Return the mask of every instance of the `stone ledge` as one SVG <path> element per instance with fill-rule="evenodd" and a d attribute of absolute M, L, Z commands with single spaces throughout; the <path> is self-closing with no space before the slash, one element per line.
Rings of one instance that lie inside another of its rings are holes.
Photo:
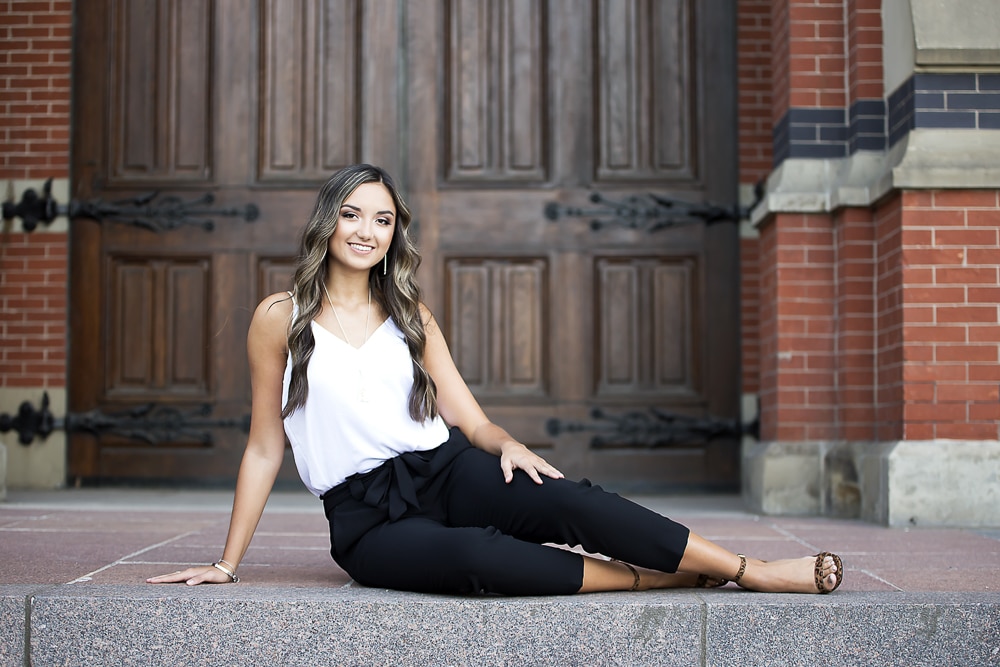
<path fill-rule="evenodd" d="M 1000 594 L 845 593 L 828 596 L 774 595 L 755 594 L 706 596 L 706 665 L 726 666 L 774 664 L 777 655 L 783 664 L 810 665 L 980 665 L 997 661 L 1000 644 Z"/>
<path fill-rule="evenodd" d="M 786 664 L 986 664 L 996 659 L 1000 639 L 1000 593 L 840 593 L 829 596 L 759 594 L 735 591 L 625 593 L 543 598 L 474 598 L 419 595 L 353 587 L 337 589 L 265 589 L 242 587 L 73 586 L 49 587 L 34 593 L 30 630 L 31 664 L 102 665 L 135 663 L 281 665 L 349 664 L 490 665 L 513 664 L 560 665 L 765 664 L 780 655 Z M 4 621 L 23 619 L 27 587 L 0 587 L 0 612 Z M 3 664 L 21 664 L 23 656 L 0 653 Z"/>
<path fill-rule="evenodd" d="M 1000 443 L 996 441 L 970 441 L 939 440 L 873 443 L 857 442 L 744 442 L 742 454 L 744 501 L 751 510 L 773 515 L 819 515 L 861 519 L 891 526 L 1000 526 Z"/>
<path fill-rule="evenodd" d="M 751 224 L 758 228 L 774 213 L 828 213 L 843 207 L 870 207 L 893 189 L 1000 189 L 1000 131 L 960 129 L 913 129 L 887 152 L 859 151 L 847 158 L 829 159 L 810 159 L 792 158 L 784 160 L 768 177 L 766 195 L 751 213 Z"/>
<path fill-rule="evenodd" d="M 1000 66 L 1000 45 L 997 40 L 997 35 L 1000 31 L 1000 5 L 994 0 L 962 0 L 960 9 L 947 0 L 910 0 L 913 23 L 913 34 L 916 65 L 928 66 Z"/>
<path fill-rule="evenodd" d="M 319 665 L 323 664 L 460 665 L 663 664 L 665 658 L 680 665 L 699 663 L 703 612 L 695 595 L 605 595 L 534 598 L 474 598 L 419 595 L 363 588 L 267 590 L 232 587 L 201 589 L 134 587 L 72 587 L 35 596 L 31 624 L 31 657 L 34 664 L 130 664 L 155 655 L 156 664 Z"/>
<path fill-rule="evenodd" d="M 769 515 L 786 515 L 815 516 L 823 513 L 823 459 L 829 444 L 812 442 L 760 442 L 746 437 L 742 443 L 741 464 L 743 499 L 749 511 Z"/>

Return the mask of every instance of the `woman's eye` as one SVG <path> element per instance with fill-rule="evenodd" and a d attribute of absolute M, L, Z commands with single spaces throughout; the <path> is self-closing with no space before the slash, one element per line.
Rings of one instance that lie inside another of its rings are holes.
<path fill-rule="evenodd" d="M 345 218 L 352 218 L 357 217 L 355 213 L 351 211 L 343 211 L 341 215 Z"/>
<path fill-rule="evenodd" d="M 379 224 L 389 226 L 387 225 L 391 225 L 391 220 L 384 218 L 379 218 L 378 221 Z"/>

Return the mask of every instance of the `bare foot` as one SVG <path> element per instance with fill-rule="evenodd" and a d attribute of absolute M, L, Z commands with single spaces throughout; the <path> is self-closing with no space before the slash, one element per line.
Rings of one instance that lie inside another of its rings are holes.
<path fill-rule="evenodd" d="M 843 574 L 838 567 L 836 557 L 830 554 L 823 554 L 819 567 L 819 576 L 817 577 L 817 556 L 767 562 L 755 559 L 747 558 L 745 571 L 737 583 L 744 588 L 758 592 L 827 593 L 832 591 L 840 584 Z"/>

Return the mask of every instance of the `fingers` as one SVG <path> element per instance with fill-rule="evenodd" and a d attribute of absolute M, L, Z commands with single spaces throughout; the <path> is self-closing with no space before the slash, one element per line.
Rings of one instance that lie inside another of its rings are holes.
<path fill-rule="evenodd" d="M 533 467 L 524 468 L 524 470 L 535 483 L 539 485 L 543 483 L 540 477 L 536 468 L 532 466 Z"/>
<path fill-rule="evenodd" d="M 563 473 L 554 467 L 547 463 L 542 469 L 542 473 L 549 477 L 553 479 L 560 479 L 564 478 Z"/>
<path fill-rule="evenodd" d="M 561 479 L 565 476 L 558 470 L 539 457 L 535 456 L 536 461 L 516 461 L 504 458 L 501 459 L 501 467 L 503 471 L 505 482 L 509 484 L 513 478 L 513 470 L 518 469 L 524 472 L 537 484 L 543 484 L 542 475 L 554 479 Z"/>
<path fill-rule="evenodd" d="M 185 583 L 192 586 L 204 583 L 225 583 L 229 581 L 225 574 L 217 571 L 211 566 L 205 567 L 192 567 L 185 570 L 152 577 L 145 579 L 147 583 L 155 584 L 176 583 Z"/>
<path fill-rule="evenodd" d="M 506 458 L 501 458 L 501 466 L 504 477 L 505 483 L 510 483 L 513 478 L 513 469 L 514 467 L 510 460 Z"/>
<path fill-rule="evenodd" d="M 178 571 L 171 573 L 147 578 L 147 583 L 175 583 L 186 580 L 186 576 L 187 571 Z"/>

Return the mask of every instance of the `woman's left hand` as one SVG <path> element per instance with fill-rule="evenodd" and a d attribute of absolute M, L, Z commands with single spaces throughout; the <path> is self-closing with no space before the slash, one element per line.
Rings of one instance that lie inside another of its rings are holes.
<path fill-rule="evenodd" d="M 565 477 L 560 471 L 522 444 L 512 441 L 502 446 L 500 461 L 506 484 L 513 480 L 513 471 L 518 469 L 523 471 L 537 484 L 542 484 L 541 474 L 554 479 L 560 479 Z"/>

